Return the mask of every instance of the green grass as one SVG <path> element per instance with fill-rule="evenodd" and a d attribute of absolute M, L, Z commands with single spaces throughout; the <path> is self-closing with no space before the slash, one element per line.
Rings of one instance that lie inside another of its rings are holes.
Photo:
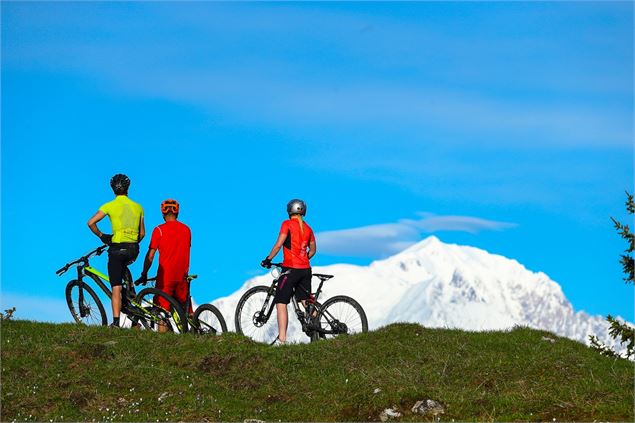
<path fill-rule="evenodd" d="M 633 421 L 633 362 L 603 357 L 581 344 L 540 331 L 520 328 L 507 332 L 466 332 L 455 330 L 429 329 L 413 324 L 397 324 L 369 333 L 310 344 L 273 347 L 258 344 L 232 333 L 217 337 L 166 334 L 65 324 L 49 324 L 24 321 L 3 321 L 1 329 L 2 402 L 1 420 L 74 421 L 240 421 L 250 418 L 272 421 L 377 421 L 382 410 L 395 405 L 404 415 L 398 420 L 411 421 L 433 420 L 430 416 L 414 415 L 410 410 L 417 400 L 432 398 L 445 406 L 441 421 L 594 421 Z M 556 339 L 553 344 L 542 337 Z"/>

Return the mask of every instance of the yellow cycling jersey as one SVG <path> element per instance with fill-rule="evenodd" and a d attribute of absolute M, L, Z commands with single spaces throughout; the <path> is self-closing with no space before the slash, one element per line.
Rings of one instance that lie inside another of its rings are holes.
<path fill-rule="evenodd" d="M 101 207 L 98 209 L 110 217 L 113 233 L 112 243 L 134 243 L 139 242 L 139 232 L 141 219 L 143 216 L 143 208 L 137 203 L 131 200 L 126 195 L 118 195 L 115 199 L 101 206 Z"/>

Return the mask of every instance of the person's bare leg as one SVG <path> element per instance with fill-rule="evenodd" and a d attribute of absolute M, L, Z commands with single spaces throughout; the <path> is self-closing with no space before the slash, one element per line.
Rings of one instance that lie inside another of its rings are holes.
<path fill-rule="evenodd" d="M 287 304 L 281 303 L 276 304 L 277 319 L 279 330 L 278 339 L 282 342 L 286 342 L 287 329 L 288 323 L 288 315 Z"/>
<path fill-rule="evenodd" d="M 168 323 L 164 320 L 160 320 L 158 323 L 157 328 L 159 333 L 165 333 L 169 331 Z M 160 302 L 155 302 L 156 305 L 163 310 L 167 312 L 167 310 L 171 310 L 171 306 L 168 304 L 167 306 L 159 301 Z M 157 301 L 156 297 L 155 296 L 155 301 Z"/>

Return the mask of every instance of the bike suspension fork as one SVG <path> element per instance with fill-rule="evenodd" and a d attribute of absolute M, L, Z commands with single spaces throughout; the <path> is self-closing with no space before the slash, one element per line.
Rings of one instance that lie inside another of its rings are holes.
<path fill-rule="evenodd" d="M 78 302 L 80 315 L 82 318 L 86 316 L 86 308 L 84 304 L 84 300 L 83 279 L 83 269 L 80 265 L 77 268 L 78 277 L 77 278 L 79 282 L 78 285 Z"/>

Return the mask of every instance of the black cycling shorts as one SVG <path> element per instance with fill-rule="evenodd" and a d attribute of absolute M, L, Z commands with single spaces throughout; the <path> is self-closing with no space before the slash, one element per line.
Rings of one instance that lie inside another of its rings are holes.
<path fill-rule="evenodd" d="M 121 286 L 124 273 L 128 273 L 128 269 L 127 266 L 135 261 L 139 253 L 139 245 L 136 243 L 112 243 L 108 251 L 109 258 L 108 263 L 108 273 L 111 286 Z"/>
<path fill-rule="evenodd" d="M 311 268 L 304 269 L 282 268 L 282 272 L 289 270 L 289 273 L 281 277 L 278 283 L 274 300 L 274 303 L 280 303 L 289 304 L 291 297 L 295 291 L 295 298 L 299 301 L 308 299 L 311 292 L 311 279 L 312 275 Z"/>

